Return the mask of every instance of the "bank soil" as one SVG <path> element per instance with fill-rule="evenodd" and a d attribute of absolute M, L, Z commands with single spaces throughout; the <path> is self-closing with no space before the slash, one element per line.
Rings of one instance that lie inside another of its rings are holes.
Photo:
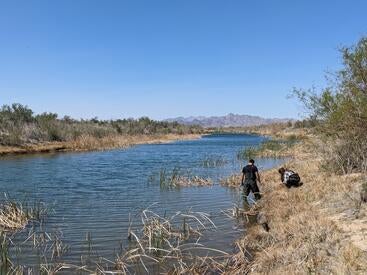
<path fill-rule="evenodd" d="M 173 134 L 168 134 L 166 135 L 147 135 L 125 136 L 112 136 L 101 138 L 97 138 L 90 136 L 82 136 L 75 141 L 65 142 L 50 142 L 35 144 L 27 144 L 20 146 L 0 146 L 0 155 L 23 154 L 45 153 L 75 151 L 81 151 L 104 150 L 118 148 L 126 148 L 140 144 L 152 144 L 172 142 L 180 140 L 185 140 L 198 139 L 202 135 L 194 134 L 179 135 Z"/>

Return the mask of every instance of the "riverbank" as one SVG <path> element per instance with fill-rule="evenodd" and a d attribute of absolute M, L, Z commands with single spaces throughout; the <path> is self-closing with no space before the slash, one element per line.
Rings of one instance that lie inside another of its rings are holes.
<path fill-rule="evenodd" d="M 309 138 L 300 145 L 293 152 L 293 158 L 285 166 L 300 173 L 303 183 L 302 187 L 289 189 L 280 183 L 280 177 L 276 168 L 262 173 L 262 183 L 260 187 L 263 193 L 263 197 L 253 209 L 265 216 L 270 229 L 267 233 L 260 224 L 250 225 L 244 237 L 238 240 L 239 253 L 232 257 L 232 264 L 229 268 L 229 273 L 278 274 L 290 273 L 295 274 L 323 273 L 330 274 L 365 274 L 367 270 L 367 205 L 361 201 L 360 194 L 363 184 L 367 179 L 367 175 L 359 173 L 344 175 L 337 175 L 330 173 L 323 167 L 321 158 L 313 145 L 314 139 Z M 238 185 L 238 177 L 234 175 L 232 179 L 227 180 L 226 184 Z"/>
<path fill-rule="evenodd" d="M 144 144 L 152 144 L 167 143 L 182 140 L 189 140 L 198 139 L 203 136 L 199 134 L 185 134 L 181 135 L 175 134 L 168 134 L 166 135 L 138 135 L 110 136 L 101 138 L 97 138 L 92 136 L 82 136 L 74 141 L 64 142 L 47 142 L 35 144 L 27 144 L 20 146 L 0 146 L 0 155 L 25 154 L 44 153 L 80 151 L 107 150 L 117 148 L 127 148 L 135 145 Z"/>

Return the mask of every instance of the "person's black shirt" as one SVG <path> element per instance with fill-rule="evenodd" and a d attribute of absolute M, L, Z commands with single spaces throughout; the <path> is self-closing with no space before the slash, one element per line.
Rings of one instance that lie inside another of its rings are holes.
<path fill-rule="evenodd" d="M 245 180 L 252 180 L 250 181 L 256 180 L 256 172 L 258 172 L 258 168 L 254 165 L 248 165 L 244 167 L 242 171 L 245 175 Z"/>

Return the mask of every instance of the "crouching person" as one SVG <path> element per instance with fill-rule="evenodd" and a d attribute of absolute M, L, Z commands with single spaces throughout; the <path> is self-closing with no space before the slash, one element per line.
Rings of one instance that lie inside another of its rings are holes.
<path fill-rule="evenodd" d="M 294 187 L 298 187 L 302 185 L 303 184 L 301 181 L 299 174 L 294 172 L 294 171 L 282 167 L 277 171 L 279 172 L 281 176 L 281 180 L 283 184 L 289 188 Z"/>

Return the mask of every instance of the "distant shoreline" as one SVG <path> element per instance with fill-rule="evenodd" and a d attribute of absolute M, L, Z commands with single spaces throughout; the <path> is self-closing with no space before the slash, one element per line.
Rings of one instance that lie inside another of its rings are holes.
<path fill-rule="evenodd" d="M 108 150 L 122 148 L 128 148 L 135 145 L 146 144 L 155 144 L 168 143 L 183 140 L 190 140 L 199 139 L 204 135 L 200 134 L 185 134 L 181 135 L 175 134 L 168 134 L 164 135 L 132 135 L 116 136 L 101 138 L 97 138 L 89 136 L 83 136 L 74 141 L 62 142 L 47 142 L 35 144 L 27 144 L 20 146 L 4 146 L 0 145 L 0 156 L 11 155 L 33 154 L 46 153 L 68 152 L 89 151 Z"/>

